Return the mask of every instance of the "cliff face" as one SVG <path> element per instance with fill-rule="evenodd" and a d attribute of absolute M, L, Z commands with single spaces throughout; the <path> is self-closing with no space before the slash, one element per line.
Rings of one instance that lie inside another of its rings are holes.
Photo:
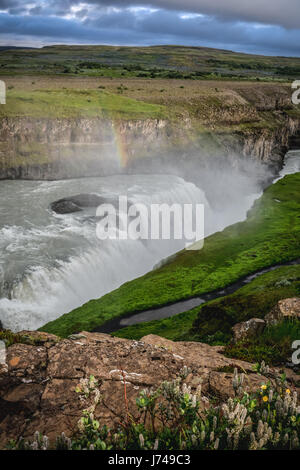
<path fill-rule="evenodd" d="M 122 171 L 122 165 L 137 152 L 145 151 L 146 147 L 152 148 L 157 147 L 160 138 L 165 137 L 166 122 L 161 120 L 150 120 L 116 122 L 100 119 L 44 119 L 22 118 L 5 118 L 0 121 L 0 178 L 43 178 L 47 179 L 94 175 L 95 173 L 99 175 Z"/>
<path fill-rule="evenodd" d="M 261 161 L 269 163 L 276 163 L 280 162 L 282 157 L 292 146 L 291 140 L 300 132 L 300 120 L 285 116 L 282 120 L 282 126 L 270 132 L 268 129 L 262 129 L 258 132 L 250 132 L 241 136 L 244 143 L 243 148 L 243 153 L 245 156 L 250 155 Z"/>
<path fill-rule="evenodd" d="M 61 178 L 96 175 L 104 175 L 127 171 L 149 170 L 154 166 L 158 169 L 162 169 L 171 162 L 182 168 L 191 161 L 203 161 L 211 156 L 223 156 L 234 165 L 240 156 L 249 157 L 263 162 L 276 168 L 281 164 L 283 154 L 289 149 L 291 137 L 300 135 L 300 113 L 292 109 L 289 95 L 286 90 L 276 89 L 272 95 L 269 90 L 245 87 L 238 91 L 226 90 L 219 93 L 217 99 L 213 96 L 201 100 L 200 96 L 190 107 L 182 107 L 182 116 L 171 119 L 107 120 L 100 118 L 59 118 L 45 119 L 29 117 L 5 117 L 0 120 L 0 178 L 57 179 Z"/>

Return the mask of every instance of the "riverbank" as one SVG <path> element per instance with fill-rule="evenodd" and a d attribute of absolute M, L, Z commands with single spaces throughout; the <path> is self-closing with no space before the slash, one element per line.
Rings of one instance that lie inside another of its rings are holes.
<path fill-rule="evenodd" d="M 282 299 L 300 296 L 300 266 L 298 259 L 295 265 L 279 267 L 259 276 L 232 293 L 227 294 L 227 288 L 225 288 L 222 296 L 221 292 L 218 298 L 209 300 L 202 305 L 185 311 L 169 318 L 132 325 L 111 333 L 113 336 L 138 340 L 145 335 L 152 334 L 158 335 L 174 341 L 199 341 L 213 345 L 228 343 L 232 336 L 231 328 L 238 322 L 246 321 L 252 318 L 264 318 L 277 302 Z"/>
<path fill-rule="evenodd" d="M 284 265 L 277 265 L 266 268 L 251 274 L 219 290 L 201 295 L 201 297 L 197 297 L 177 302 L 163 307 L 150 310 L 123 318 L 119 319 L 115 319 L 94 330 L 96 332 L 113 334 L 115 336 L 133 339 L 137 339 L 143 336 L 142 332 L 150 330 L 152 335 L 152 329 L 160 329 L 161 327 L 165 329 L 166 325 L 162 320 L 185 314 L 188 318 L 191 311 L 198 314 L 200 311 L 199 307 L 204 304 L 211 303 L 220 298 L 226 297 L 226 303 L 230 295 L 242 291 L 243 287 L 249 284 L 250 290 L 254 279 L 262 277 L 262 283 L 265 275 L 269 272 L 275 271 L 275 278 L 277 283 L 283 279 L 276 279 L 277 272 L 281 273 L 280 268 L 284 266 L 296 266 L 300 265 L 300 258 L 289 262 Z M 205 342 L 206 336 L 209 336 L 213 340 L 212 334 L 222 331 L 221 338 L 224 333 L 228 334 L 233 322 L 226 326 L 222 324 L 224 319 L 221 315 L 220 318 L 209 319 L 210 325 L 206 325 L 210 334 L 198 333 L 199 338 Z M 178 328 L 177 332 L 178 338 L 183 338 L 185 334 L 186 329 Z M 244 312 L 239 312 L 242 314 L 254 313 L 250 307 L 244 305 Z M 269 305 L 266 312 L 260 304 L 255 307 L 259 312 L 262 308 L 262 318 L 268 311 Z M 285 293 L 277 291 L 278 299 L 283 298 Z M 168 339 L 175 339 L 169 336 L 168 331 L 165 331 Z M 285 272 L 294 274 L 294 269 Z M 264 282 L 260 288 L 264 289 Z M 293 296 L 299 293 L 293 292 Z M 261 286 L 258 281 L 257 286 Z M 220 329 L 220 321 L 222 325 Z"/>

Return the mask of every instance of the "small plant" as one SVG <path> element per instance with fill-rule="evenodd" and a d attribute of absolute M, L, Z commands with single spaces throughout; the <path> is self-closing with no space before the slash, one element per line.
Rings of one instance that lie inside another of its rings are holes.
<path fill-rule="evenodd" d="M 299 439 L 300 425 L 300 408 L 297 401 L 297 392 L 292 393 L 287 384 L 285 376 L 274 376 L 263 362 L 255 366 L 255 371 L 268 378 L 268 383 L 263 383 L 255 393 L 249 394 L 244 390 L 245 374 L 234 370 L 233 379 L 234 398 L 230 398 L 225 402 L 208 406 L 209 400 L 202 395 L 201 382 L 194 392 L 184 381 L 191 372 L 187 367 L 183 368 L 179 377 L 171 382 L 164 382 L 156 389 L 145 390 L 141 392 L 136 402 L 139 418 L 134 419 L 128 410 L 126 394 L 126 382 L 124 379 L 124 390 L 126 419 L 113 429 L 101 426 L 95 415 L 97 408 L 101 403 L 100 385 L 93 375 L 88 379 L 82 379 L 76 388 L 81 402 L 90 404 L 84 410 L 78 424 L 78 433 L 71 439 L 62 434 L 56 440 L 53 448 L 68 450 L 176 450 L 212 450 L 225 449 L 229 450 L 300 449 Z M 22 438 L 17 442 L 10 441 L 8 448 L 20 450 L 46 450 L 50 448 L 48 438 L 37 432 L 32 441 L 26 441 Z"/>
<path fill-rule="evenodd" d="M 275 283 L 275 287 L 287 287 L 291 285 L 292 283 L 292 281 L 287 279 L 283 279 Z"/>

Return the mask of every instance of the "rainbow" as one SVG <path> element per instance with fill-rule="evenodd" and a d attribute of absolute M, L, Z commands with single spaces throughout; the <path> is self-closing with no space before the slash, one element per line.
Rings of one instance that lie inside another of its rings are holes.
<path fill-rule="evenodd" d="M 128 153 L 126 140 L 123 133 L 120 130 L 119 126 L 115 124 L 114 126 L 113 124 L 113 130 L 116 147 L 120 165 L 121 168 L 126 168 L 129 160 L 129 156 Z"/>

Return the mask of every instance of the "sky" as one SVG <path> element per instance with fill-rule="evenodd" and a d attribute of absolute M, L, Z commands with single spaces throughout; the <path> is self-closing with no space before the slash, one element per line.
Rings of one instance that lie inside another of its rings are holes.
<path fill-rule="evenodd" d="M 258 54 L 300 57 L 300 0 L 144 0 L 82 0 L 0 0 L 0 45 L 9 45 L 39 47 L 54 44 L 92 44 L 133 45 L 142 46 L 164 44 L 173 44 L 211 47 Z"/>

